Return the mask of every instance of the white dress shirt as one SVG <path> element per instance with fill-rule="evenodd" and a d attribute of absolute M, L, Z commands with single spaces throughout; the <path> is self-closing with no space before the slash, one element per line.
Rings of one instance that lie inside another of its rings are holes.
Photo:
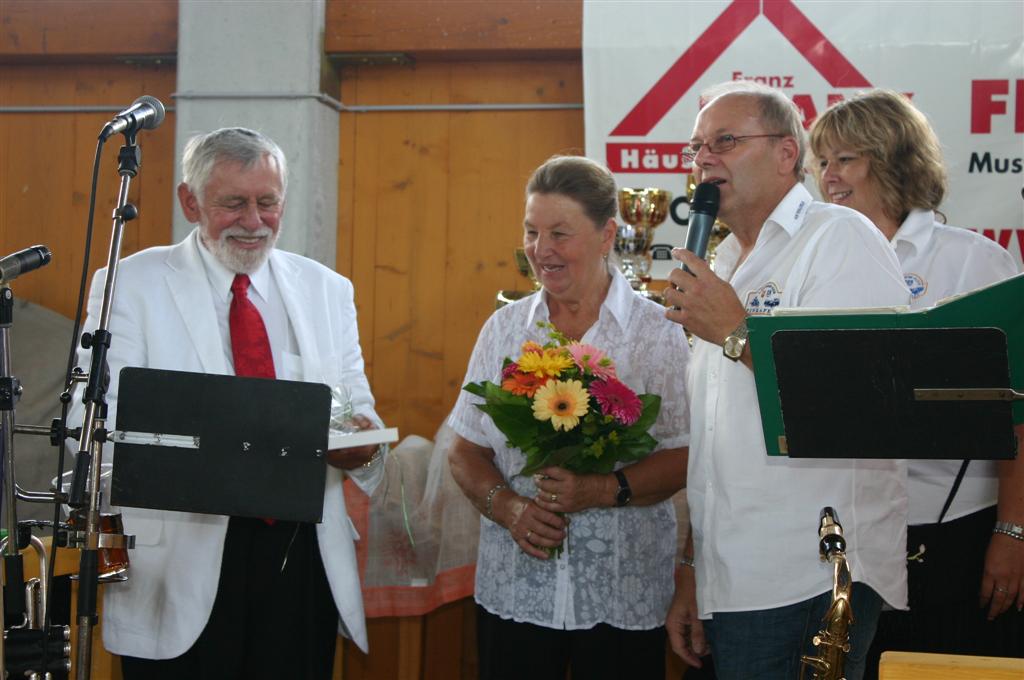
<path fill-rule="evenodd" d="M 298 380 L 301 370 L 301 360 L 298 354 L 298 344 L 288 319 L 284 303 L 270 270 L 271 264 L 269 259 L 250 275 L 248 297 L 260 313 L 267 331 L 274 363 L 276 378 L 287 380 Z M 233 353 L 231 344 L 229 311 L 232 299 L 231 286 L 236 275 L 215 257 L 205 246 L 196 234 L 200 254 L 209 282 L 227 365 L 233 367 Z"/>
<path fill-rule="evenodd" d="M 918 309 L 930 307 L 950 296 L 974 290 L 1019 274 L 1018 269 L 1011 255 L 994 241 L 969 230 L 937 223 L 931 211 L 915 210 L 910 213 L 891 240 L 911 294 L 911 308 Z M 914 460 L 908 462 L 909 521 L 912 525 L 936 523 L 962 462 L 957 460 Z M 970 463 L 956 495 L 943 521 L 950 521 L 997 504 L 998 484 L 997 470 L 995 461 L 975 460 Z"/>
<path fill-rule="evenodd" d="M 566 546 L 560 558 L 544 561 L 525 554 L 502 526 L 482 516 L 476 576 L 476 601 L 490 612 L 504 618 L 557 629 L 587 629 L 601 622 L 623 629 L 650 629 L 662 625 L 673 593 L 674 558 L 676 551 L 676 515 L 671 499 L 650 506 L 590 509 L 572 514 Z M 689 438 L 684 376 L 690 350 L 681 328 L 664 317 L 664 308 L 637 295 L 616 269 L 597 321 L 580 340 L 603 351 L 615 362 L 618 378 L 638 393 L 653 393 L 662 396 L 661 411 L 650 433 L 658 441 L 657 450 L 686 446 Z M 544 293 L 535 294 L 496 311 L 485 323 L 472 354 L 464 383 L 488 380 L 499 384 L 504 357 L 518 358 L 523 341 L 548 342 L 547 331 L 537 328 L 537 322 L 550 319 Z M 518 475 L 526 461 L 519 449 L 512 449 L 491 419 L 474 406 L 483 400 L 462 391 L 448 422 L 461 437 L 495 452 L 494 462 L 514 492 L 530 498 L 538 493 L 532 477 Z"/>
<path fill-rule="evenodd" d="M 906 607 L 905 533 L 906 529 L 905 462 L 892 460 L 794 459 L 766 455 L 753 371 L 724 357 L 721 346 L 697 340 L 688 375 L 692 430 L 688 478 L 688 496 L 694 542 L 700 618 L 710 618 L 714 612 L 763 610 L 798 603 L 832 589 L 832 567 L 819 561 L 817 532 L 819 513 L 824 506 L 835 507 L 849 544 L 847 556 L 854 579 L 869 585 L 894 607 Z M 764 314 L 777 307 L 811 307 L 832 308 L 906 305 L 909 297 L 894 253 L 878 230 L 856 211 L 814 201 L 803 185 L 795 185 L 765 222 L 751 253 L 738 267 L 739 243 L 730 235 L 717 249 L 715 273 L 730 283 L 750 314 Z M 850 413 L 849 427 L 858 428 L 857 413 Z"/>

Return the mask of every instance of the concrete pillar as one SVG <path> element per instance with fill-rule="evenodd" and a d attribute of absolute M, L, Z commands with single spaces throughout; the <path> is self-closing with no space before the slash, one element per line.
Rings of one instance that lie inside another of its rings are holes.
<path fill-rule="evenodd" d="M 325 0 L 181 0 L 179 4 L 179 36 L 176 105 L 176 184 L 181 179 L 180 153 L 189 136 L 221 127 L 237 125 L 257 129 L 275 140 L 285 150 L 289 166 L 289 182 L 279 247 L 310 257 L 333 268 L 336 260 L 339 112 L 321 99 L 322 68 L 330 69 L 322 55 L 325 20 Z M 173 239 L 180 240 L 192 228 L 177 211 L 173 223 Z"/>

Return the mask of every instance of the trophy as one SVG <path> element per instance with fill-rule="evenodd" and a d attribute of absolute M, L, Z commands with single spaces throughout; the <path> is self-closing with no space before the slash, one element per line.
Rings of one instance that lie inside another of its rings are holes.
<path fill-rule="evenodd" d="M 525 291 L 509 289 L 499 290 L 496 296 L 495 305 L 495 309 L 499 309 L 505 305 L 527 296 L 540 289 L 540 284 L 535 277 L 527 257 L 526 257 L 524 248 L 516 248 L 514 252 L 516 264 L 520 274 L 527 278 L 532 282 L 532 286 L 531 290 Z"/>
<path fill-rule="evenodd" d="M 615 249 L 619 256 L 621 270 L 633 289 L 647 296 L 647 284 L 650 280 L 651 258 L 650 249 L 655 228 L 665 220 L 668 214 L 671 193 L 662 189 L 652 188 L 635 189 L 631 188 L 624 188 L 619 191 L 619 203 L 620 213 L 627 224 L 618 226 Z"/>

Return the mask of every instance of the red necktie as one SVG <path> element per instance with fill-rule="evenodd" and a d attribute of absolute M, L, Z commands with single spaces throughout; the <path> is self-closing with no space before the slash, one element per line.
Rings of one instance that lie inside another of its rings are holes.
<path fill-rule="evenodd" d="M 249 275 L 237 273 L 230 288 L 233 294 L 229 312 L 229 323 L 232 351 L 236 376 L 270 378 L 276 377 L 270 345 L 265 325 L 259 311 L 248 298 L 247 293 L 250 282 Z M 276 520 L 264 517 L 263 521 L 268 525 L 273 525 Z"/>
<path fill-rule="evenodd" d="M 246 295 L 250 282 L 249 276 L 245 274 L 237 274 L 232 283 L 231 290 L 233 294 L 229 314 L 229 322 L 232 351 L 236 376 L 247 377 L 276 378 L 270 345 L 265 325 L 259 311 Z"/>

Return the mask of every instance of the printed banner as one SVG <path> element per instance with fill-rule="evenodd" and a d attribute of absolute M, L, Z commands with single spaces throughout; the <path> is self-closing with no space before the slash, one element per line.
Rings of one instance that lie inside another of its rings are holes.
<path fill-rule="evenodd" d="M 949 191 L 941 209 L 950 224 L 978 230 L 1007 248 L 1020 264 L 1024 261 L 1024 15 L 1024 3 L 1019 0 L 974 2 L 860 1 L 731 0 L 691 2 L 585 0 L 583 37 L 586 141 L 587 156 L 607 164 L 622 187 L 658 187 L 674 194 L 670 216 L 654 234 L 654 278 L 665 278 L 672 265 L 668 250 L 684 243 L 688 208 L 683 199 L 688 172 L 679 155 L 690 137 L 702 90 L 729 80 L 752 80 L 780 88 L 799 106 L 807 125 L 830 104 L 868 88 L 883 87 L 907 93 L 930 120 L 943 146 L 950 179 Z M 805 185 L 818 195 L 810 176 Z"/>

